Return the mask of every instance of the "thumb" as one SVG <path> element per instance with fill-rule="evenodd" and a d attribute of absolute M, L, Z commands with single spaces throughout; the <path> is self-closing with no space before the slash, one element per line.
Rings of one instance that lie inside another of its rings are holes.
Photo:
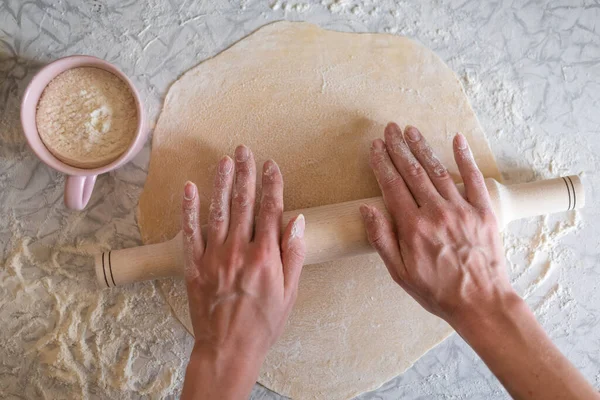
<path fill-rule="evenodd" d="M 189 181 L 185 183 L 182 205 L 182 223 L 184 258 L 184 275 L 186 279 L 195 279 L 198 275 L 198 269 L 197 264 L 204 252 L 204 245 L 201 228 L 199 221 L 199 199 L 197 187 L 194 183 Z"/>
<path fill-rule="evenodd" d="M 362 204 L 359 209 L 365 225 L 367 237 L 370 244 L 377 252 L 384 262 L 393 280 L 401 285 L 403 280 L 407 277 L 406 269 L 404 264 L 399 246 L 399 242 L 395 233 L 392 223 L 384 216 L 380 210 L 375 207 Z"/>
<path fill-rule="evenodd" d="M 282 242 L 282 257 L 284 281 L 284 285 L 286 296 L 291 295 L 295 296 L 297 290 L 299 279 L 304 261 L 305 253 L 305 243 L 304 239 L 305 225 L 305 219 L 302 213 L 288 222 L 283 235 Z"/>

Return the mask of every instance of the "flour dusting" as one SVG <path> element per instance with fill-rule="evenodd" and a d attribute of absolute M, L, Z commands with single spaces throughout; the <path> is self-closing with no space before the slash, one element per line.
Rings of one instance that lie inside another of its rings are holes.
<path fill-rule="evenodd" d="M 466 92 L 480 117 L 493 148 L 495 143 L 508 142 L 517 146 L 516 153 L 525 155 L 524 159 L 505 162 L 503 175 L 507 184 L 551 178 L 580 172 L 575 167 L 576 147 L 567 141 L 553 142 L 532 124 L 533 116 L 524 112 L 529 108 L 526 101 L 527 91 L 509 79 L 503 79 L 501 73 L 484 80 L 474 71 L 467 70 L 462 73 L 461 80 Z M 569 296 L 569 290 L 563 289 L 557 281 L 562 269 L 574 267 L 573 252 L 561 242 L 563 238 L 577 233 L 583 229 L 584 223 L 579 210 L 552 215 L 536 217 L 511 223 L 502 235 L 512 282 L 519 292 L 534 308 L 536 315 L 543 320 L 544 313 L 554 305 L 564 303 Z M 563 323 L 567 325 L 572 318 L 564 318 Z M 497 158 L 502 159 L 502 154 L 497 154 Z M 524 163 L 530 164 L 523 168 Z"/>
<path fill-rule="evenodd" d="M 4 357 L 4 365 L 9 366 L 23 358 L 31 362 L 28 375 L 32 390 L 36 387 L 44 388 L 44 395 L 53 398 L 64 398 L 64 388 L 70 387 L 75 398 L 95 398 L 94 393 L 100 391 L 106 397 L 114 397 L 121 393 L 135 392 L 161 398 L 177 390 L 181 383 L 187 357 L 185 351 L 158 357 L 156 353 L 170 344 L 187 342 L 185 337 L 177 337 L 160 327 L 172 322 L 165 304 L 156 304 L 157 297 L 153 285 L 145 284 L 123 290 L 99 290 L 89 265 L 89 256 L 109 247 L 107 243 L 100 243 L 96 237 L 52 248 L 40 244 L 38 238 L 25 234 L 21 225 L 11 216 L 11 237 L 6 248 L 4 268 L 0 272 L 0 319 L 7 322 L 0 334 L 5 354 L 13 356 Z M 154 299 L 155 304 L 147 303 L 147 299 Z M 37 397 L 31 392 L 28 397 Z"/>

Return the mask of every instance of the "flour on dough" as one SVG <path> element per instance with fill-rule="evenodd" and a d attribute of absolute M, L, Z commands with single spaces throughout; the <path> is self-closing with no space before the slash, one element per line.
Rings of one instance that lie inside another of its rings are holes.
<path fill-rule="evenodd" d="M 161 242 L 172 237 L 180 230 L 180 200 L 185 180 L 198 183 L 202 203 L 201 218 L 205 222 L 215 165 L 222 154 L 232 154 L 236 144 L 244 143 L 252 148 L 259 164 L 272 157 L 278 162 L 284 175 L 286 209 L 295 209 L 377 196 L 378 188 L 367 163 L 368 150 L 372 139 L 382 136 L 387 121 L 418 126 L 454 177 L 458 177 L 451 150 L 451 139 L 458 130 L 468 138 L 480 167 L 487 177 L 501 178 L 485 137 L 457 77 L 433 52 L 406 38 L 380 34 L 358 34 L 327 31 L 307 23 L 278 22 L 264 27 L 213 58 L 188 71 L 170 88 L 154 134 L 149 175 L 140 201 L 139 224 L 145 243 Z M 384 266 L 375 254 L 318 265 L 306 266 L 302 274 L 297 303 L 283 336 L 269 353 L 259 378 L 260 383 L 283 395 L 305 399 L 345 399 L 375 388 L 409 368 L 413 363 L 452 332 L 447 324 L 426 312 L 390 279 Z M 178 317 L 191 333 L 185 288 L 181 280 L 165 280 L 160 285 Z"/>

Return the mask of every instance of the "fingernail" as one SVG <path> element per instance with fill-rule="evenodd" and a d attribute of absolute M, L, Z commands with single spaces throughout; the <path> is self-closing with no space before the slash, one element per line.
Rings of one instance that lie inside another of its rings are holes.
<path fill-rule="evenodd" d="M 303 214 L 299 214 L 292 226 L 291 234 L 291 238 L 302 238 L 304 237 L 305 225 L 305 218 Z"/>
<path fill-rule="evenodd" d="M 371 219 L 373 214 L 371 209 L 365 204 L 361 204 L 359 208 L 361 214 L 364 219 Z"/>
<path fill-rule="evenodd" d="M 456 144 L 459 150 L 464 150 L 468 148 L 468 143 L 465 137 L 460 133 L 458 133 L 455 137 Z"/>
<path fill-rule="evenodd" d="M 229 156 L 224 156 L 221 160 L 219 164 L 219 172 L 224 175 L 230 173 L 232 169 L 233 165 L 233 161 L 232 160 Z"/>
<path fill-rule="evenodd" d="M 235 151 L 235 155 L 236 161 L 240 162 L 244 162 L 248 160 L 250 154 L 249 150 L 246 146 L 242 145 L 241 145 L 237 147 Z"/>
<path fill-rule="evenodd" d="M 421 140 L 422 136 L 418 130 L 418 129 L 412 126 L 408 125 L 405 129 L 406 136 L 410 142 L 417 142 Z"/>
<path fill-rule="evenodd" d="M 194 199 L 196 195 L 196 187 L 192 182 L 188 181 L 187 181 L 184 187 L 184 199 L 189 201 Z"/>
<path fill-rule="evenodd" d="M 268 160 L 264 163 L 263 168 L 263 174 L 269 176 L 273 174 L 276 171 L 277 165 L 273 160 Z"/>
<path fill-rule="evenodd" d="M 392 133 L 397 134 L 402 134 L 402 131 L 398 125 L 394 122 L 389 122 L 386 128 L 392 131 Z"/>
<path fill-rule="evenodd" d="M 377 150 L 379 151 L 383 150 L 385 146 L 384 142 L 380 139 L 375 139 L 372 143 L 371 149 L 372 148 L 373 150 Z"/>

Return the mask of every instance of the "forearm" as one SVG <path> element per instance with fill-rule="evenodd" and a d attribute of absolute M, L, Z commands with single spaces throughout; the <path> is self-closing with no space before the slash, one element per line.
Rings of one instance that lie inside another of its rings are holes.
<path fill-rule="evenodd" d="M 468 342 L 513 397 L 517 399 L 585 399 L 600 398 L 595 390 L 564 356 L 560 352 L 546 334 L 525 302 L 514 293 L 506 298 L 493 314 L 474 315 L 460 319 L 453 324 L 458 333 Z"/>
<path fill-rule="evenodd" d="M 257 380 L 263 357 L 232 351 L 215 351 L 211 349 L 207 350 L 195 347 L 191 354 L 187 368 L 181 400 L 228 399 L 236 400 L 248 398 L 254 384 Z"/>

